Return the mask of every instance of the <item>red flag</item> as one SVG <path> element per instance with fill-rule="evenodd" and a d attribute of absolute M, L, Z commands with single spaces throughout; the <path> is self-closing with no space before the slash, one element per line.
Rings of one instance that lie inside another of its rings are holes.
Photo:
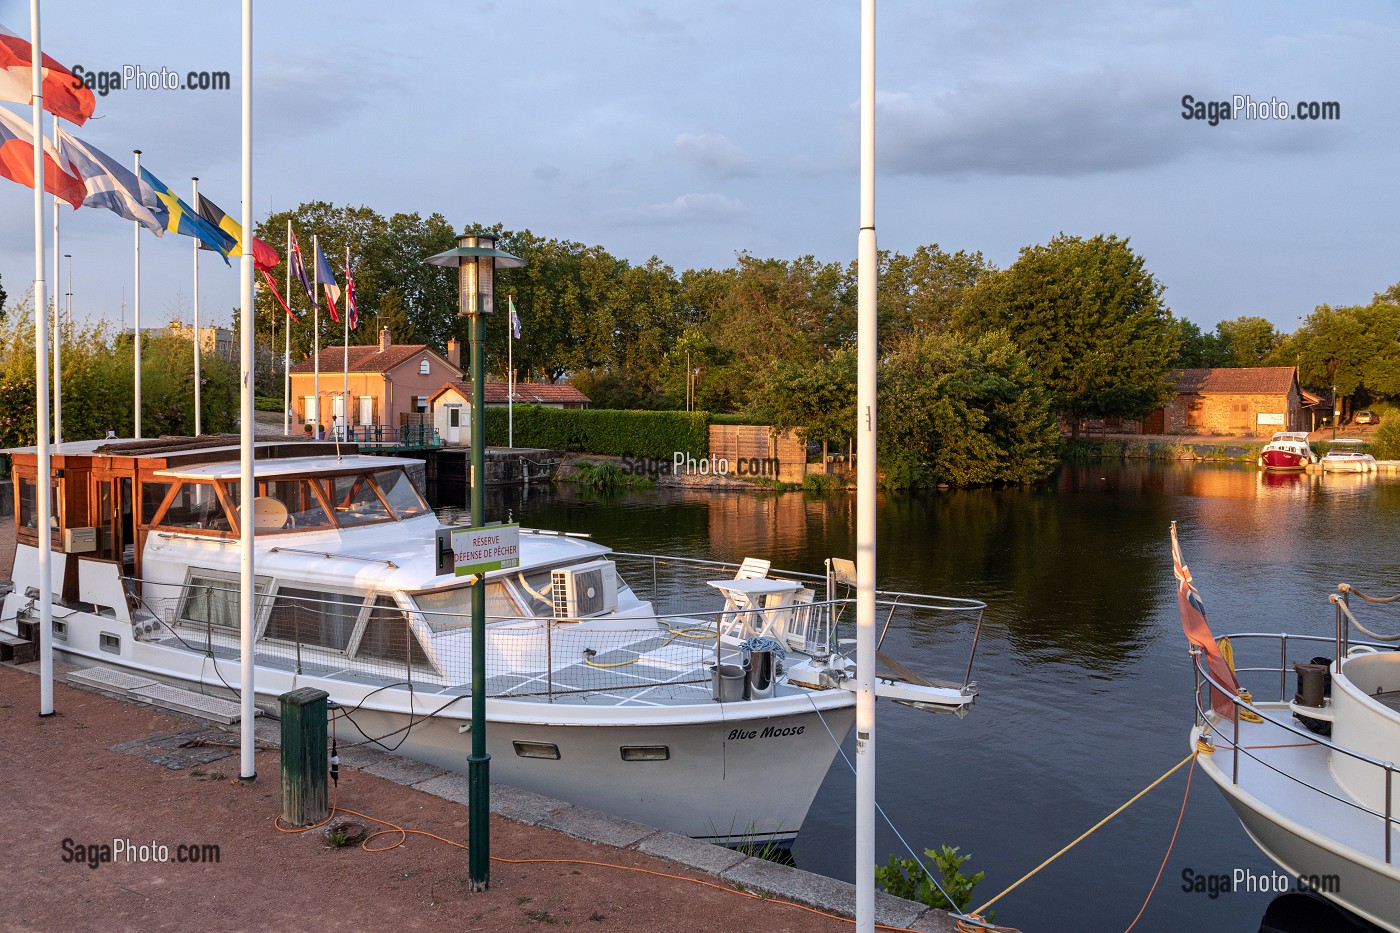
<path fill-rule="evenodd" d="M 62 119 L 81 125 L 91 116 L 95 108 L 95 95 L 67 69 L 45 53 L 42 64 L 42 81 L 43 109 Z M 0 25 L 0 99 L 22 103 L 30 103 L 32 96 L 32 48 L 30 40 L 21 38 Z"/>
<path fill-rule="evenodd" d="M 259 268 L 258 270 L 262 274 L 267 286 L 279 304 L 292 320 L 300 320 L 297 316 L 290 308 L 288 304 L 283 298 L 277 288 L 275 282 L 266 268 Z M 255 247 L 257 242 L 262 241 L 255 241 Z"/>
<path fill-rule="evenodd" d="M 255 268 L 265 273 L 274 268 L 280 263 L 280 257 L 276 250 L 268 244 L 257 237 L 253 237 L 253 251 Z"/>
<path fill-rule="evenodd" d="M 34 188 L 34 130 L 28 123 L 5 108 L 0 108 L 0 175 L 30 188 Z M 44 190 L 69 203 L 75 210 L 81 205 L 87 194 L 85 182 L 70 173 L 71 165 L 65 161 L 60 161 L 54 148 L 47 139 L 43 139 L 44 163 Z"/>
<path fill-rule="evenodd" d="M 1208 625 L 1200 595 L 1194 586 L 1190 572 L 1182 558 L 1177 538 L 1175 521 L 1171 526 L 1171 537 L 1174 573 L 1178 583 L 1178 604 L 1184 632 L 1188 640 L 1204 653 L 1211 678 L 1237 696 L 1240 689 L 1235 673 L 1221 653 Z M 1234 721 L 1236 706 L 1220 689 L 1211 688 L 1212 702 L 1215 712 L 1223 718 Z"/>

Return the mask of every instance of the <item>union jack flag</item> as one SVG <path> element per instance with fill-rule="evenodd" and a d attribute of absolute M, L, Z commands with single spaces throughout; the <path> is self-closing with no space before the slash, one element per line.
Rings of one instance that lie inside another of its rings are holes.
<path fill-rule="evenodd" d="M 354 279 L 348 249 L 345 271 L 346 280 L 345 289 L 345 301 L 347 312 L 348 327 L 352 330 L 357 329 L 358 317 L 357 304 L 354 291 Z"/>

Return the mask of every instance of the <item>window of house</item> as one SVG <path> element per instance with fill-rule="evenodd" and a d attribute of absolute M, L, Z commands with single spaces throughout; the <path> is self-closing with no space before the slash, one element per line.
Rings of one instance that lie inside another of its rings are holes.
<path fill-rule="evenodd" d="M 430 364 L 428 358 L 423 358 L 420 362 L 420 367 L 419 369 L 420 375 L 430 375 Z"/>

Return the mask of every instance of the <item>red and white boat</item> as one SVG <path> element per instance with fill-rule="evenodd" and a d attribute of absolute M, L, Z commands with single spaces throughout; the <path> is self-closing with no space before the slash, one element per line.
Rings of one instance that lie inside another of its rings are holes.
<path fill-rule="evenodd" d="M 1258 463 L 1262 469 L 1272 471 L 1303 470 L 1309 464 L 1320 462 L 1319 458 L 1308 442 L 1308 432 L 1276 432 L 1261 453 Z"/>

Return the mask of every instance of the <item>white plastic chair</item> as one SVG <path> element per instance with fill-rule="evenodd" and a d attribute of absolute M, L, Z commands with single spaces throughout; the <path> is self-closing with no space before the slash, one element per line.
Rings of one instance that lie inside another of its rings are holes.
<path fill-rule="evenodd" d="M 759 579 L 766 578 L 771 565 L 771 561 L 764 559 L 748 557 L 744 559 L 734 579 L 738 580 L 747 579 Z"/>

